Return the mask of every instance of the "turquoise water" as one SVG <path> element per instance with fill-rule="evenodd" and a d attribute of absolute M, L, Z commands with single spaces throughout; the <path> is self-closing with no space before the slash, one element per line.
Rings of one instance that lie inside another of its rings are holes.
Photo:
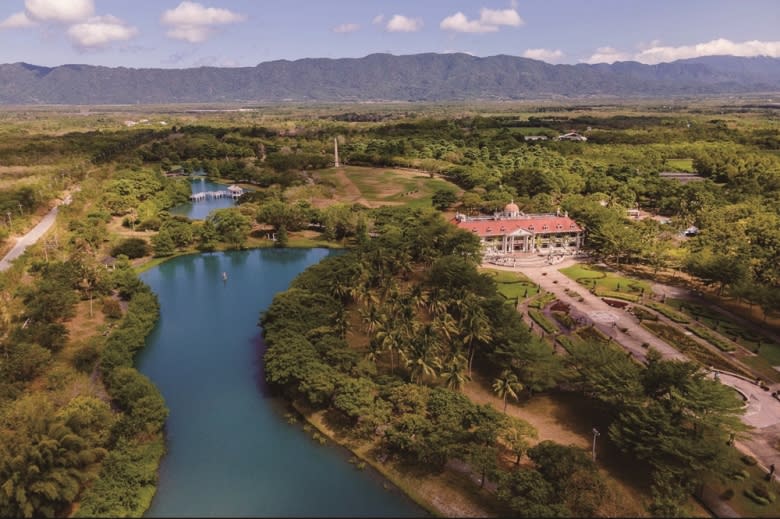
<path fill-rule="evenodd" d="M 425 512 L 395 488 L 386 491 L 383 478 L 371 470 L 360 471 L 347 462 L 348 452 L 332 444 L 321 446 L 302 430 L 302 424 L 289 425 L 283 417 L 283 404 L 267 395 L 263 382 L 261 359 L 263 345 L 257 323 L 259 312 L 269 305 L 275 293 L 285 290 L 298 273 L 332 253 L 325 249 L 260 249 L 256 250 L 181 256 L 148 271 L 140 276 L 158 294 L 162 314 L 136 364 L 160 389 L 171 412 L 166 426 L 168 451 L 161 462 L 159 487 L 147 517 L 348 516 L 352 517 L 419 516 Z M 228 280 L 223 282 L 222 273 L 227 272 Z"/>
<path fill-rule="evenodd" d="M 192 219 L 200 220 L 204 220 L 212 210 L 224 208 L 232 207 L 236 204 L 232 198 L 216 198 L 193 203 L 189 202 L 175 207 L 169 210 L 172 214 L 186 216 Z M 219 184 L 207 181 L 204 177 L 191 179 L 191 183 L 192 193 L 197 193 L 205 191 L 215 191 L 224 190 L 228 187 L 224 184 Z"/>

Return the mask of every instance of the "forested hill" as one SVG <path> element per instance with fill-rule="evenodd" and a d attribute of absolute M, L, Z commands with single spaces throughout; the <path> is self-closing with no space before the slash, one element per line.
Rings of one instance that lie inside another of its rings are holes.
<path fill-rule="evenodd" d="M 0 104 L 114 104 L 245 101 L 252 102 L 299 101 L 423 101 L 497 99 L 536 99 L 548 97 L 689 95 L 778 91 L 780 87 L 780 59 L 764 57 L 751 58 L 716 56 L 649 65 L 632 62 L 605 64 L 552 65 L 541 61 L 504 55 L 481 58 L 463 54 L 428 54 L 400 56 L 374 54 L 358 59 L 305 59 L 294 61 L 279 60 L 242 68 L 139 69 L 78 65 L 66 65 L 50 68 L 21 63 L 0 65 Z"/>

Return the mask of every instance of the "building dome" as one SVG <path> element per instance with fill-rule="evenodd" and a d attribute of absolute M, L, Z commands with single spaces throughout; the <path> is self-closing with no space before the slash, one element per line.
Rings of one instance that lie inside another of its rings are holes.
<path fill-rule="evenodd" d="M 508 216 L 517 216 L 519 213 L 519 208 L 517 204 L 516 205 L 513 201 L 511 202 L 505 206 L 504 210 L 504 214 Z"/>

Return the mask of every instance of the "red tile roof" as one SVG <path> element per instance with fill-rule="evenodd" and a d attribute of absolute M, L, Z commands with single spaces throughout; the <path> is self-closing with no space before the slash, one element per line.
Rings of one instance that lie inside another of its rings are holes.
<path fill-rule="evenodd" d="M 548 216 L 530 216 L 515 218 L 504 218 L 492 220 L 484 220 L 462 221 L 453 220 L 453 223 L 462 229 L 473 232 L 481 237 L 491 237 L 511 234 L 520 229 L 536 234 L 553 234 L 558 233 L 581 232 L 582 228 L 571 218 L 563 216 Z"/>

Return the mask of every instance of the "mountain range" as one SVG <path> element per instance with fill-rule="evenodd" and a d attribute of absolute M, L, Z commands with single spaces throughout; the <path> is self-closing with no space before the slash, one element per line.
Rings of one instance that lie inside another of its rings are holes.
<path fill-rule="evenodd" d="M 0 64 L 0 104 L 130 104 L 240 102 L 259 103 L 289 101 L 301 102 L 503 100 L 554 98 L 579 98 L 593 96 L 651 97 L 780 91 L 780 59 L 767 57 L 708 56 L 652 65 L 630 62 L 607 64 L 554 65 L 541 61 L 506 55 L 478 57 L 460 53 L 446 54 L 427 53 L 411 55 L 372 54 L 362 58 L 280 60 L 261 63 L 254 67 L 229 68 L 207 67 L 180 69 L 137 68 L 72 65 L 45 67 L 22 63 Z"/>

